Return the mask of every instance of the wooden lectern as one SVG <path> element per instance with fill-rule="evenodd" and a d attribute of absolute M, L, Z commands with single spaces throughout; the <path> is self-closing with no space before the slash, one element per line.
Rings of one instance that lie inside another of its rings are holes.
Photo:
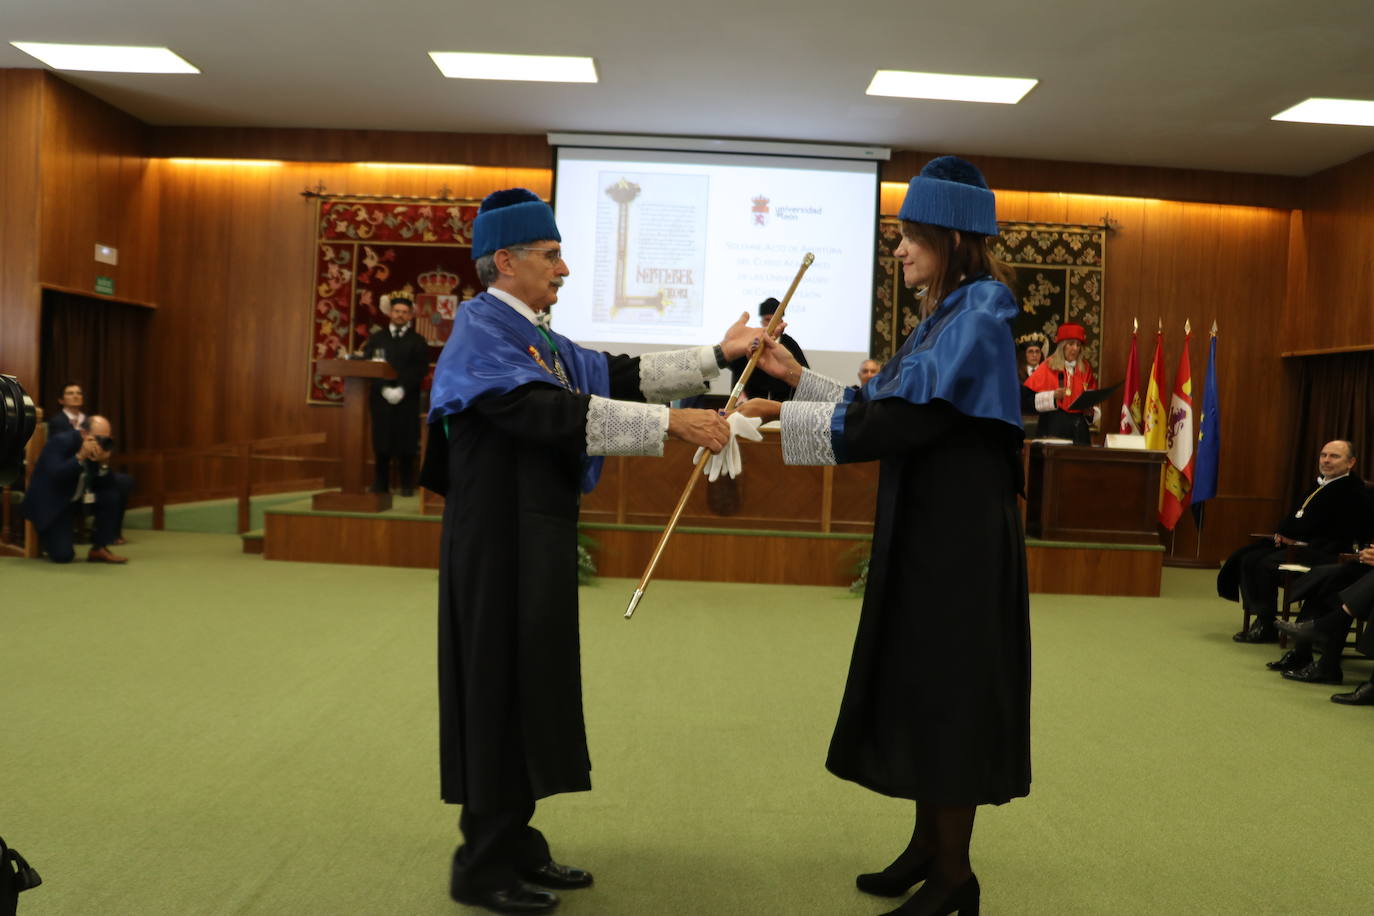
<path fill-rule="evenodd" d="M 373 493 L 368 491 L 365 470 L 368 451 L 365 432 L 368 428 L 368 405 L 370 381 L 376 379 L 395 379 L 398 373 L 388 362 L 377 360 L 328 359 L 315 361 L 315 371 L 322 375 L 342 376 L 345 382 L 343 405 L 344 416 L 341 440 L 342 490 L 315 494 L 312 505 L 314 509 L 328 511 L 379 512 L 392 507 L 391 493 Z"/>
<path fill-rule="evenodd" d="M 1105 448 L 1055 444 L 1032 441 L 1028 447 L 1026 532 L 1029 536 L 1050 540 L 1159 545 L 1158 516 L 1161 474 L 1166 453 L 1154 450 Z"/>

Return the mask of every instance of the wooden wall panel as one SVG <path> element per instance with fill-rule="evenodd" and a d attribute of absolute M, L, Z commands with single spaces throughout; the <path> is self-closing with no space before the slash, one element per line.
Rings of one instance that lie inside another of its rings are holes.
<path fill-rule="evenodd" d="M 41 172 L 41 219 L 39 281 L 45 285 L 93 296 L 96 276 L 108 276 L 115 281 L 114 298 L 127 302 L 150 303 L 155 300 L 158 235 L 156 223 L 156 190 L 144 184 L 149 166 L 144 154 L 144 124 L 53 76 L 45 74 L 40 138 Z M 118 248 L 118 265 L 96 263 L 92 252 L 97 242 Z"/>
<path fill-rule="evenodd" d="M 345 163 L 366 162 L 429 163 L 440 165 L 551 170 L 553 152 L 544 135 L 461 134 L 430 132 L 306 129 L 150 127 L 149 131 L 151 156 L 166 157 L 242 158 Z"/>
<path fill-rule="evenodd" d="M 454 198 L 480 198 L 497 189 L 519 184 L 548 196 L 552 179 L 548 170 L 481 167 L 381 168 L 339 163 L 285 163 L 265 166 L 152 161 L 149 169 L 160 200 L 157 219 L 163 241 L 156 299 L 160 303 L 150 343 L 148 397 L 156 413 L 154 447 L 203 446 L 214 442 L 321 431 L 337 442 L 342 410 L 306 402 L 316 202 L 300 196 L 303 189 L 323 184 L 331 194 L 432 196 L 445 186 Z M 169 470 L 169 489 L 211 489 L 228 481 L 223 469 L 201 459 L 191 467 Z M 299 468 L 263 466 L 261 479 L 300 475 Z"/>
<path fill-rule="evenodd" d="M 37 281 L 38 272 L 39 164 L 36 137 L 41 116 L 43 76 L 42 71 L 0 69 L 0 190 L 0 373 L 16 376 L 25 388 L 37 398 L 39 375 L 40 308 Z"/>
<path fill-rule="evenodd" d="M 1308 178 L 1304 206 L 1303 263 L 1312 265 L 1302 276 L 1302 295 L 1293 297 L 1284 314 L 1282 351 L 1296 353 L 1374 348 L 1374 154 L 1369 154 Z"/>
<path fill-rule="evenodd" d="M 1300 205 L 1302 179 L 1281 176 L 1153 167 L 1025 159 L 969 155 L 968 159 L 982 170 L 991 187 L 1019 190 L 1117 196 L 1164 200 L 1206 202 L 1292 208 Z M 881 168 L 882 180 L 904 184 L 931 159 L 941 154 L 898 149 Z"/>

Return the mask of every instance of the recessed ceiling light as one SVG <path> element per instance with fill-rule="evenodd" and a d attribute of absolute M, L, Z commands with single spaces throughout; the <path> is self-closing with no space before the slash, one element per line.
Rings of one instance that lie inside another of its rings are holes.
<path fill-rule="evenodd" d="M 142 73 L 200 73 L 197 68 L 166 47 L 148 47 L 44 43 L 15 41 L 12 45 L 57 70 Z"/>
<path fill-rule="evenodd" d="M 579 57 L 434 51 L 428 53 L 444 76 L 451 78 L 495 80 L 597 83 L 598 79 L 594 61 L 589 57 Z"/>
<path fill-rule="evenodd" d="M 940 100 L 1016 104 L 1038 83 L 1037 79 L 992 77 L 889 70 L 877 70 L 865 93 L 870 95 Z"/>
<path fill-rule="evenodd" d="M 1374 101 L 1325 98 L 1311 98 L 1273 116 L 1271 120 L 1313 123 L 1359 126 L 1374 126 Z"/>

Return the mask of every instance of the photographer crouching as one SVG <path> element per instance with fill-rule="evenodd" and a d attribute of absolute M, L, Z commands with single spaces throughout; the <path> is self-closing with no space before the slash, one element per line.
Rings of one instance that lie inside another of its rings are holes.
<path fill-rule="evenodd" d="M 93 515 L 92 544 L 87 561 L 117 564 L 127 563 L 127 558 L 114 554 L 109 547 L 117 541 L 121 508 L 121 493 L 108 464 L 114 444 L 110 422 L 102 416 L 86 416 L 77 428 L 54 433 L 43 447 L 31 475 L 23 504 L 24 514 L 37 530 L 42 549 L 54 563 L 69 563 L 74 559 L 73 522 L 85 504 Z"/>

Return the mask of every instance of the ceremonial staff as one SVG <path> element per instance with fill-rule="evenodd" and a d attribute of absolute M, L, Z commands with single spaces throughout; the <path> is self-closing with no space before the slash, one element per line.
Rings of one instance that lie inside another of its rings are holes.
<path fill-rule="evenodd" d="M 678 502 L 658 542 L 625 612 L 624 619 L 630 619 L 644 594 L 662 553 L 681 515 L 711 453 L 703 449 Z M 779 326 L 789 302 L 806 271 L 814 261 L 814 255 L 807 252 L 787 292 L 767 326 L 765 333 L 772 338 Z M 731 393 L 725 407 L 726 413 L 734 409 L 764 349 L 760 340 Z"/>

